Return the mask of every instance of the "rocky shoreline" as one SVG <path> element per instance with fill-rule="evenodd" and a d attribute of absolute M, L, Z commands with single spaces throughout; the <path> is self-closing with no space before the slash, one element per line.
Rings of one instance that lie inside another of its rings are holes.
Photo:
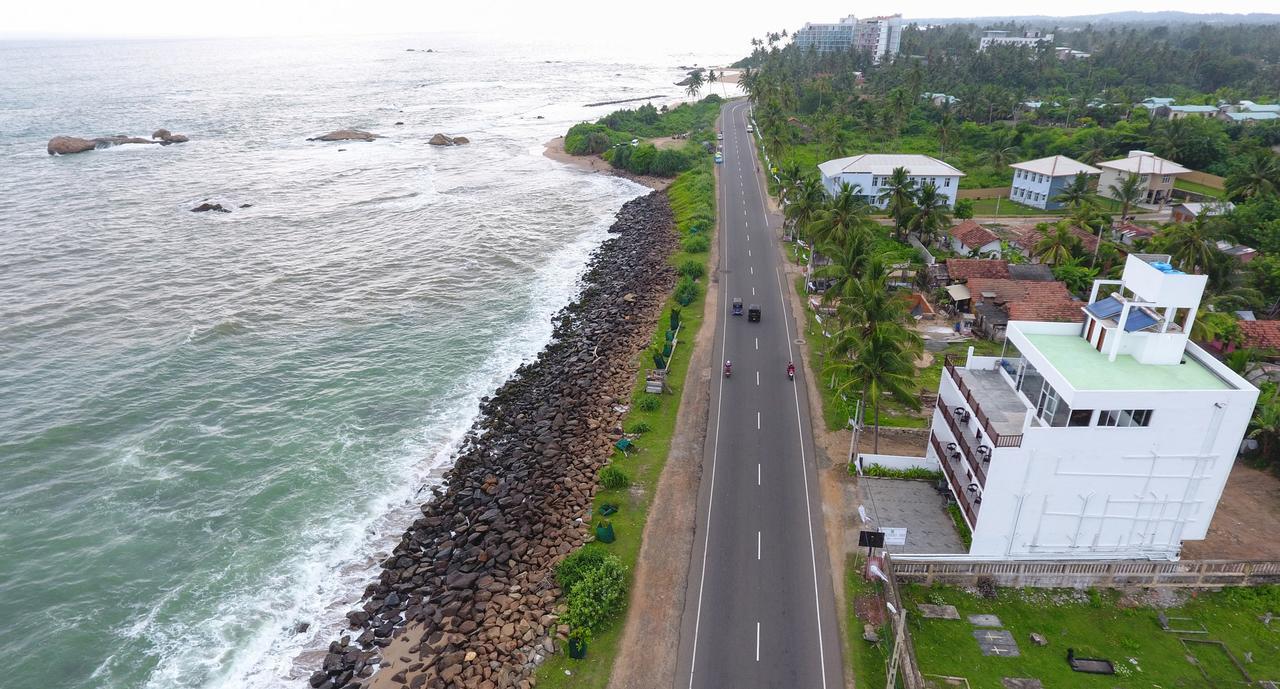
<path fill-rule="evenodd" d="M 653 192 L 624 204 L 609 232 L 616 234 L 593 253 L 580 297 L 555 316 L 552 340 L 534 361 L 521 367 L 492 397 L 482 400 L 479 417 L 467 435 L 445 480 L 384 563 L 380 578 L 365 589 L 362 607 L 347 614 L 353 632 L 334 642 L 308 683 L 317 689 L 426 688 L 525 689 L 533 686 L 533 670 L 546 654 L 556 652 L 567 631 L 555 616 L 560 593 L 553 575 L 554 564 L 586 541 L 597 472 L 610 456 L 632 388 L 637 355 L 649 342 L 656 319 L 676 277 L 666 260 L 678 243 L 666 194 Z"/>

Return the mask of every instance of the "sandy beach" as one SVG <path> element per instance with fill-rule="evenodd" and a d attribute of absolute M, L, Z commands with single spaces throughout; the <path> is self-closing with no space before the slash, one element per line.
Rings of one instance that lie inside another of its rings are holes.
<path fill-rule="evenodd" d="M 564 137 L 560 136 L 547 142 L 545 146 L 544 155 L 559 162 L 592 172 L 607 174 L 625 178 L 655 190 L 664 190 L 673 183 L 674 179 L 637 175 L 613 168 L 609 163 L 597 155 L 577 156 L 569 154 L 564 150 Z"/>

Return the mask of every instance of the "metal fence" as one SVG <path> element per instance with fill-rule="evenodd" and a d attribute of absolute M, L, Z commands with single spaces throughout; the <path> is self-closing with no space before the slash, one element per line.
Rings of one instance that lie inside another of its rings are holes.
<path fill-rule="evenodd" d="M 949 559 L 939 560 L 898 554 L 887 574 L 892 580 L 910 583 L 974 586 L 979 578 L 988 577 L 998 585 L 1006 587 L 1069 588 L 1141 586 L 1163 588 L 1215 588 L 1280 583 L 1280 561 L 1243 561 L 1209 560 L 1168 562 L 1138 561 L 1106 561 L 1090 562 L 1051 560 L 1031 561 L 990 561 Z"/>

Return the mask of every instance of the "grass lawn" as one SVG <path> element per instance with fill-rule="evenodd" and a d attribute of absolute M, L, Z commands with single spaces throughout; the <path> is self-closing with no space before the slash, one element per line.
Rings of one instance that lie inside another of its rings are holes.
<path fill-rule="evenodd" d="M 844 588 L 845 599 L 844 622 L 845 665 L 846 675 L 854 677 L 856 686 L 861 688 L 876 689 L 885 685 L 888 655 L 892 638 L 891 626 L 886 617 L 877 627 L 881 642 L 873 645 L 862 639 L 863 625 L 867 622 L 858 615 L 859 600 L 864 611 L 874 610 L 878 612 L 885 610 L 881 590 L 883 583 L 866 581 L 861 575 L 865 560 L 862 555 L 850 555 L 846 561 Z"/>
<path fill-rule="evenodd" d="M 1168 689 L 1243 686 L 1243 678 L 1219 645 L 1192 644 L 1185 648 L 1178 638 L 1222 642 L 1255 680 L 1280 679 L 1280 620 L 1266 628 L 1257 617 L 1267 612 L 1280 612 L 1280 586 L 1225 589 L 1220 592 L 1201 592 L 1178 607 L 1164 611 L 1169 618 L 1182 617 L 1191 621 L 1170 620 L 1171 627 L 1187 629 L 1204 627 L 1206 634 L 1181 634 L 1162 631 L 1158 623 L 1157 610 L 1128 601 L 1122 603 L 1116 591 L 1078 591 L 1066 589 L 999 589 L 997 600 L 987 600 L 957 588 L 910 585 L 902 587 L 917 656 L 922 673 L 966 677 L 972 689 L 1001 689 L 1003 677 L 1038 677 L 1046 687 L 1069 687 L 1085 689 Z M 982 657 L 966 616 L 980 613 L 996 615 L 1017 642 L 1021 657 Z M 1115 675 L 1092 675 L 1072 671 L 1064 658 L 1070 646 L 1078 657 L 1107 658 L 1118 668 Z M 962 620 L 925 619 L 918 614 L 917 603 L 955 604 Z M 1046 636 L 1049 645 L 1040 648 L 1030 641 L 1032 631 Z M 1195 657 L 1198 667 L 1187 660 L 1189 654 Z"/>
<path fill-rule="evenodd" d="M 1174 183 L 1174 188 L 1180 190 L 1199 194 L 1218 199 L 1222 198 L 1225 194 L 1225 190 L 1189 181 L 1175 178 Z"/>
<path fill-rule="evenodd" d="M 973 201 L 974 217 L 1036 216 L 1059 215 L 1062 211 L 1048 211 L 1028 206 L 1012 201 L 1007 198 L 1000 199 L 978 199 Z M 999 211 L 997 214 L 997 201 L 999 205 Z"/>
<path fill-rule="evenodd" d="M 633 389 L 633 404 L 624 421 L 624 431 L 634 433 L 638 426 L 649 428 L 634 441 L 638 449 L 625 457 L 615 449 L 612 462 L 630 476 L 632 484 L 629 488 L 611 489 L 599 488 L 593 501 L 592 514 L 598 514 L 601 504 L 610 503 L 621 508 L 611 519 L 618 540 L 611 544 L 590 542 L 583 548 L 602 548 L 619 557 L 630 572 L 634 572 L 650 504 L 669 451 L 694 341 L 703 321 L 703 308 L 709 280 L 705 277 L 699 281 L 701 288 L 697 299 L 682 309 L 678 344 L 671 359 L 668 378 L 671 393 L 657 396 L 662 403 L 655 411 L 644 411 L 635 406 L 635 401 L 644 397 L 644 371 L 652 367 L 647 348 L 641 355 L 641 368 Z M 564 652 L 549 656 L 536 672 L 537 687 L 603 688 L 607 685 L 623 630 L 623 617 L 619 616 L 602 632 L 595 634 L 589 645 L 587 656 L 580 660 L 572 659 Z M 652 344 L 661 346 L 675 299 L 669 298 L 653 335 Z M 708 264 L 710 253 L 693 254 L 677 251 L 669 259 L 673 267 L 692 259 Z M 679 225 L 682 213 L 677 208 L 676 218 Z"/>

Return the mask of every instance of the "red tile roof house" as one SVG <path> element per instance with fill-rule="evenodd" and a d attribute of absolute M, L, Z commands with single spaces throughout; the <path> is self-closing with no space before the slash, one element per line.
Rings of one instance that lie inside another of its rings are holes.
<path fill-rule="evenodd" d="M 1055 232 L 1056 228 L 1051 226 L 1042 231 L 1031 225 L 1013 225 L 1006 229 L 1010 244 L 1021 251 L 1024 255 L 1034 261 L 1039 259 L 1032 258 L 1036 247 L 1047 233 Z M 1078 238 L 1084 251 L 1091 254 L 1098 246 L 1099 240 L 1096 234 L 1073 225 L 1070 229 L 1071 234 Z"/>
<path fill-rule="evenodd" d="M 996 259 L 984 259 L 950 258 L 945 262 L 949 278 L 952 282 L 968 280 L 975 277 L 1008 279 L 1010 275 L 1007 261 Z"/>
<path fill-rule="evenodd" d="M 1240 346 L 1262 350 L 1271 350 L 1280 353 L 1280 320 L 1239 320 L 1238 324 L 1240 331 Z M 1232 351 L 1235 347 L 1229 347 L 1225 351 Z"/>
<path fill-rule="evenodd" d="M 999 236 L 970 218 L 950 228 L 948 233 L 951 238 L 949 248 L 954 252 L 963 256 L 983 256 L 999 258 L 1001 249 Z"/>
<path fill-rule="evenodd" d="M 970 310 L 976 316 L 975 329 L 988 338 L 998 342 L 1004 340 L 1007 321 L 1083 322 L 1082 308 L 1084 304 L 1074 298 L 1064 283 L 1023 280 L 980 278 L 970 278 L 966 286 L 970 294 L 971 305 Z"/>

